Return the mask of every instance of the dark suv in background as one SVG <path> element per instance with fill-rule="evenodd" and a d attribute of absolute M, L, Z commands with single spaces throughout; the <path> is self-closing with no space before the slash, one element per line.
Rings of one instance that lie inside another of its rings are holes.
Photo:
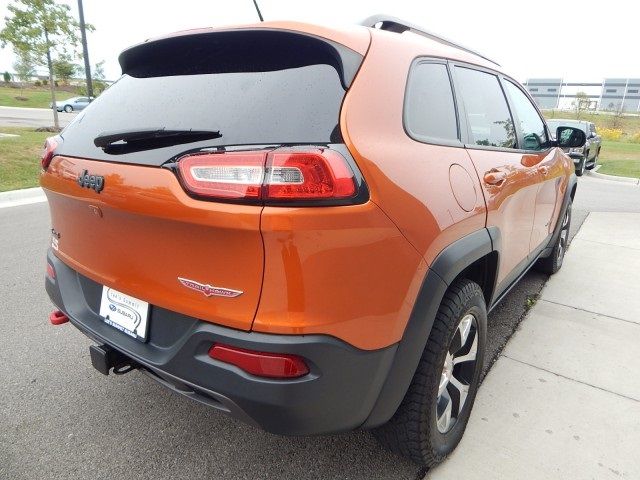
<path fill-rule="evenodd" d="M 574 161 L 576 176 L 582 176 L 586 170 L 592 170 L 596 166 L 601 147 L 601 138 L 597 133 L 595 124 L 591 122 L 567 119 L 552 119 L 547 122 L 553 133 L 558 127 L 567 126 L 577 128 L 583 131 L 588 139 L 586 143 L 583 147 L 564 149 Z"/>

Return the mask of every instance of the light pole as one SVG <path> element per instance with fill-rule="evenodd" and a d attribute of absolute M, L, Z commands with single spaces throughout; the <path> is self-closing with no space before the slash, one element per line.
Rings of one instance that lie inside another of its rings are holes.
<path fill-rule="evenodd" d="M 88 51 L 85 25 L 82 0 L 78 0 L 79 19 L 83 52 L 85 72 L 86 78 L 87 92 L 90 102 L 93 95 L 93 90 L 90 65 Z"/>

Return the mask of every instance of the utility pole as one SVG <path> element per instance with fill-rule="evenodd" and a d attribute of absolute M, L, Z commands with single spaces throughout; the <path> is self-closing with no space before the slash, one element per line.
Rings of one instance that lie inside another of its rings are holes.
<path fill-rule="evenodd" d="M 83 5 L 82 0 L 78 0 L 79 20 L 80 27 L 84 61 L 85 72 L 86 78 L 87 94 L 89 98 L 93 97 L 93 90 L 90 65 L 86 35 L 85 23 L 83 9 Z"/>

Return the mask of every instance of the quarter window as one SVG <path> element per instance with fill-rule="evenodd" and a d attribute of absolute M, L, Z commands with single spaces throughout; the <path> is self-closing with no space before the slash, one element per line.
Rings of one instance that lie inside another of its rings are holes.
<path fill-rule="evenodd" d="M 405 104 L 405 125 L 409 134 L 416 139 L 428 141 L 433 140 L 458 141 L 458 129 L 452 89 L 446 64 L 430 63 L 418 63 L 411 73 L 407 89 L 407 96 Z"/>
<path fill-rule="evenodd" d="M 505 97 L 497 77 L 491 74 L 462 67 L 456 67 L 456 84 L 459 85 L 465 108 L 466 118 L 470 129 L 471 143 L 476 145 L 506 148 L 516 148 L 516 137 L 512 118 L 509 111 Z"/>
<path fill-rule="evenodd" d="M 515 85 L 509 81 L 503 83 L 512 102 L 515 113 L 519 121 L 523 136 L 523 149 L 530 150 L 542 150 L 547 148 L 548 141 L 544 123 L 537 111 L 525 94 Z"/>

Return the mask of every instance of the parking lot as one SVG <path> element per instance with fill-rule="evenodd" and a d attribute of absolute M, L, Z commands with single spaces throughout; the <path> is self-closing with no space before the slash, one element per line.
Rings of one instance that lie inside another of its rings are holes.
<path fill-rule="evenodd" d="M 105 378 L 91 367 L 88 354 L 89 340 L 68 324 L 53 328 L 46 319 L 52 308 L 43 287 L 46 250 L 49 238 L 49 216 L 46 202 L 0 209 L 0 240 L 4 247 L 0 253 L 3 276 L 0 282 L 0 339 L 0 375 L 4 384 L 0 394 L 0 479 L 40 478 L 45 472 L 47 478 L 239 478 L 422 478 L 424 472 L 416 466 L 383 450 L 367 432 L 353 432 L 329 437 L 285 438 L 264 433 L 170 392 L 138 372 Z M 640 211 L 640 187 L 587 177 L 581 178 L 574 206 L 573 235 L 589 211 Z M 531 272 L 489 316 L 489 357 L 494 358 L 507 341 L 525 312 L 525 307 L 540 290 L 547 279 L 544 275 Z"/>

